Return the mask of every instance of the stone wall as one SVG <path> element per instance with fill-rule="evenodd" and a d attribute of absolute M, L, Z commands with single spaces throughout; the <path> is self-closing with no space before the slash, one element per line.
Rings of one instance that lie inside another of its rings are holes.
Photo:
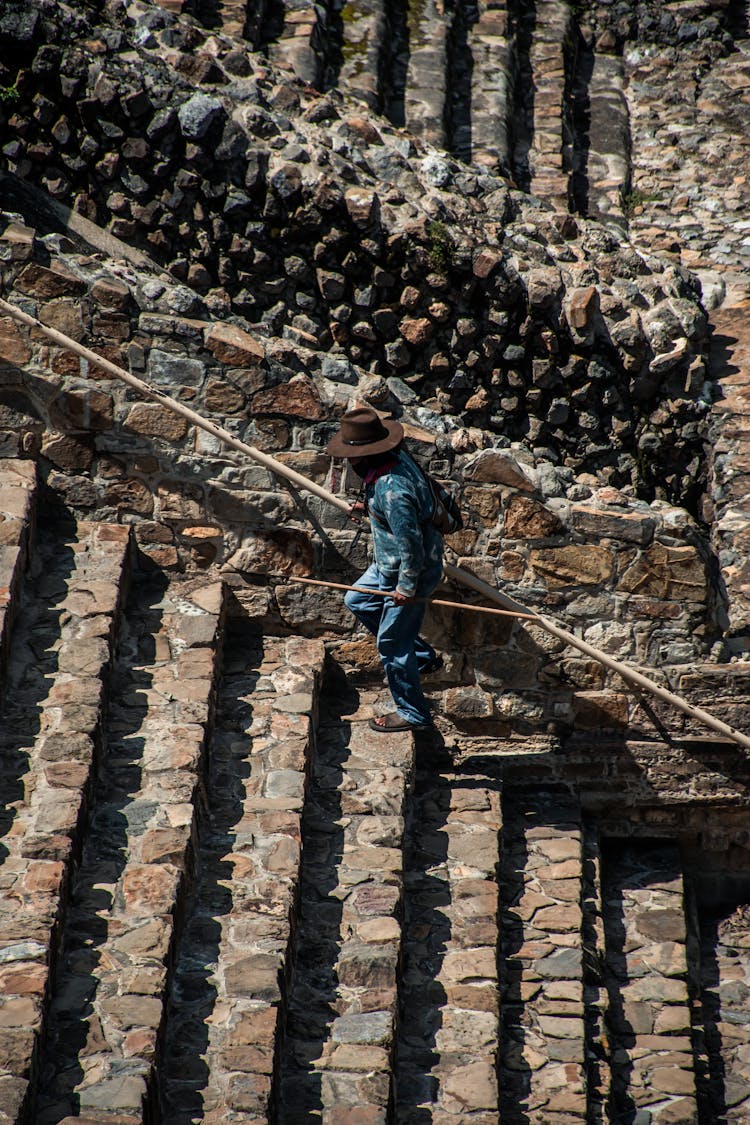
<path fill-rule="evenodd" d="M 374 651 L 364 642 L 343 640 L 351 627 L 339 594 L 286 583 L 284 577 L 315 574 L 350 581 L 367 562 L 366 541 L 350 551 L 355 532 L 340 512 L 311 497 L 297 498 L 265 469 L 222 449 L 216 440 L 156 403 L 145 402 L 113 378 L 93 379 L 85 361 L 5 317 L 0 322 L 3 454 L 39 456 L 49 486 L 70 509 L 86 518 L 132 524 L 140 550 L 162 569 L 222 573 L 249 614 L 273 630 L 340 635 L 347 660 L 374 667 Z M 402 414 L 413 452 L 432 470 L 459 483 L 468 526 L 448 540 L 451 558 L 538 611 L 548 612 L 610 655 L 658 668 L 657 676 L 686 674 L 719 642 L 721 601 L 707 539 L 687 511 L 659 500 L 648 503 L 513 443 L 493 446 L 482 432 L 445 415 L 444 429 L 423 427 L 430 411 L 417 405 Z M 322 375 L 310 376 L 304 353 L 287 341 L 256 336 L 235 324 L 179 314 L 185 289 L 102 255 L 60 254 L 58 236 L 39 237 L 17 217 L 1 234 L 5 289 L 22 308 L 133 371 L 158 388 L 320 484 L 351 497 L 357 484 L 321 451 L 342 410 L 384 382 L 375 375 L 361 375 L 346 359 L 322 356 Z M 464 724 L 507 732 L 563 722 L 581 728 L 621 728 L 642 720 L 618 681 L 596 663 L 577 656 L 536 626 L 521 628 L 510 618 L 435 609 L 430 616 L 429 632 L 448 656 L 442 679 L 446 710 Z M 714 656 L 727 656 L 719 643 Z"/>
<path fill-rule="evenodd" d="M 22 66 L 2 73 L 16 93 L 0 105 L 11 139 L 4 149 L 7 167 L 149 255 L 185 286 L 175 311 L 205 319 L 239 314 L 259 332 L 289 340 L 288 355 L 276 368 L 277 379 L 289 379 L 302 365 L 309 374 L 361 384 L 363 373 L 381 377 L 368 395 L 382 405 L 403 409 L 419 403 L 422 424 L 437 432 L 472 427 L 503 441 L 524 441 L 535 455 L 614 485 L 697 508 L 705 485 L 705 321 L 696 280 L 685 270 L 638 251 L 619 231 L 556 213 L 477 167 L 465 167 L 332 92 L 325 96 L 278 73 L 245 46 L 150 5 L 110 6 L 106 23 L 90 28 L 81 13 L 41 3 L 28 13 L 9 7 L 0 29 Z"/>

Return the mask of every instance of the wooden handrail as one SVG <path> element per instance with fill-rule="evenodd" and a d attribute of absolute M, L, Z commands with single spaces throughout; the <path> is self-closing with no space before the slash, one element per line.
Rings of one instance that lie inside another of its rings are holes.
<path fill-rule="evenodd" d="M 228 446 L 244 454 L 276 475 L 288 480 L 299 488 L 315 495 L 344 512 L 350 512 L 350 503 L 269 456 L 247 444 L 182 404 L 55 329 L 47 325 L 0 298 L 0 311 L 40 333 L 60 346 L 86 359 L 92 366 L 100 368 L 133 388 L 145 397 L 161 404 L 218 439 Z M 750 737 L 701 708 L 693 705 L 659 685 L 640 671 L 618 661 L 572 634 L 546 617 L 527 608 L 462 568 L 447 563 L 443 569 L 446 576 L 472 589 L 519 616 L 532 620 L 549 633 L 621 676 L 625 681 L 647 691 L 692 718 L 746 749 L 750 749 Z"/>

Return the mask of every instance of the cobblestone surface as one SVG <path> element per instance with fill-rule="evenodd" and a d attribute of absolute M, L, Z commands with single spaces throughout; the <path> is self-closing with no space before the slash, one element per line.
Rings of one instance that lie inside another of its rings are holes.
<path fill-rule="evenodd" d="M 323 698 L 311 788 L 304 810 L 300 916 L 280 1078 L 280 1121 L 290 1125 L 312 1120 L 345 1121 L 347 1111 L 375 1125 L 385 1125 L 391 1093 L 391 1060 L 397 1012 L 397 976 L 401 936 L 398 920 L 403 894 L 402 851 L 404 806 L 413 771 L 413 743 L 408 734 L 373 735 L 367 725 L 380 693 L 351 691 L 334 669 Z"/>
<path fill-rule="evenodd" d="M 0 720 L 0 773 L 2 842 L 0 846 L 0 985 L 5 1042 L 0 1061 L 0 1111 L 14 1116 L 26 1096 L 49 984 L 49 968 L 55 952 L 75 850 L 80 844 L 79 823 L 87 805 L 97 766 L 106 677 L 111 660 L 116 616 L 122 591 L 129 532 L 125 527 L 81 523 L 60 528 L 48 514 L 28 582 L 18 593 L 19 604 Z"/>
<path fill-rule="evenodd" d="M 699 1073 L 702 1078 L 702 1110 L 707 1119 L 739 1124 L 750 1119 L 750 1020 L 748 1016 L 750 993 L 750 921 L 748 907 L 744 905 L 731 910 L 701 913 L 702 969 L 700 984 L 700 1015 L 696 1021 L 702 1028 L 705 1053 Z"/>
<path fill-rule="evenodd" d="M 503 805 L 501 976 L 501 1006 L 503 1030 L 500 1077 L 500 1103 L 504 1121 L 520 1123 L 534 1115 L 559 1125 L 585 1120 L 584 1033 L 582 931 L 582 835 L 580 811 L 575 802 L 553 795 L 532 798 L 505 794 Z"/>
<path fill-rule="evenodd" d="M 609 996 L 607 1020 L 611 1037 L 612 1107 L 614 1114 L 661 1123 L 697 1120 L 697 1108 L 687 976 L 688 963 L 682 868 L 677 849 L 666 843 L 657 846 L 612 848 L 603 867 L 603 917 L 606 946 L 605 974 Z"/>
<path fill-rule="evenodd" d="M 398 1096 L 396 1120 L 405 1125 L 430 1119 L 449 1125 L 465 1122 L 487 1125 L 496 1120 L 498 1099 L 496 1067 L 498 1047 L 497 929 L 500 802 L 498 789 L 488 788 L 484 777 L 420 768 L 409 819 L 405 869 L 404 956 L 401 984 L 401 1018 L 395 1063 Z"/>
<path fill-rule="evenodd" d="M 178 949 L 162 1076 L 163 1104 L 161 1121 L 177 1125 L 202 1112 L 204 1121 L 268 1120 L 282 1003 L 290 970 L 290 940 L 297 909 L 302 807 L 311 761 L 315 714 L 324 653 L 321 641 L 264 639 L 237 628 L 231 635 L 218 702 L 216 733 L 210 745 L 207 812 L 200 830 L 196 885 L 187 908 L 188 921 Z"/>
<path fill-rule="evenodd" d="M 96 784 L 81 862 L 74 879 L 47 1023 L 47 1046 L 43 1057 L 35 1120 L 46 1125 L 75 1110 L 116 1113 L 138 1120 L 147 1095 L 161 1024 L 175 920 L 180 911 L 185 869 L 191 864 L 196 799 L 199 794 L 207 734 L 211 727 L 217 651 L 221 640 L 222 587 L 208 587 L 190 601 L 162 582 L 150 586 L 141 580 L 134 586 L 113 677 L 112 700 L 105 731 L 106 756 Z"/>

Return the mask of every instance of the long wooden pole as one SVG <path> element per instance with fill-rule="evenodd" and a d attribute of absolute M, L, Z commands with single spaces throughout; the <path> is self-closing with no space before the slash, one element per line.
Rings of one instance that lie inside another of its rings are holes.
<path fill-rule="evenodd" d="M 446 607 L 457 610 L 465 610 L 499 616 L 535 620 L 537 615 L 516 610 L 506 610 L 485 606 L 431 597 L 415 598 L 415 602 Z M 298 583 L 347 591 L 359 592 L 384 598 L 390 598 L 392 591 L 383 590 L 314 579 L 306 577 L 286 575 L 283 580 Z"/>
<path fill-rule="evenodd" d="M 344 512 L 350 512 L 349 503 L 273 458 L 236 438 L 227 431 L 87 348 L 0 298 L 0 311 L 40 333 L 60 346 L 84 358 L 93 366 L 101 369 L 132 387 L 145 397 L 159 403 L 263 466 L 276 475 L 287 479 L 298 487 L 315 495 Z M 488 599 L 531 620 L 562 641 L 617 673 L 625 680 L 663 700 L 693 719 L 698 721 L 746 749 L 750 749 L 750 737 L 665 689 L 639 671 L 631 668 L 585 642 L 542 615 L 528 609 L 464 569 L 446 563 L 444 570 L 446 576 L 473 589 Z"/>

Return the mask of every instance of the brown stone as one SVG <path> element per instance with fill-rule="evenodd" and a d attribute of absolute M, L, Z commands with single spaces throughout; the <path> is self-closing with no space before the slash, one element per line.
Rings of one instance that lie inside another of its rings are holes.
<path fill-rule="evenodd" d="M 612 553 L 604 547 L 589 544 L 585 545 L 568 545 L 552 548 L 541 548 L 531 550 L 529 558 L 530 564 L 538 576 L 546 579 L 549 586 L 555 587 L 573 585 L 597 585 L 608 581 L 613 574 L 614 564 Z"/>
<path fill-rule="evenodd" d="M 86 471 L 90 468 L 93 461 L 93 452 L 90 446 L 72 435 L 48 433 L 43 439 L 41 451 L 46 458 L 59 468 L 65 471 Z"/>
<path fill-rule="evenodd" d="M 467 479 L 485 483 L 501 484 L 528 492 L 534 490 L 533 470 L 525 466 L 511 454 L 501 450 L 483 450 L 470 459 L 465 468 L 464 472 Z"/>
<path fill-rule="evenodd" d="M 253 396 L 251 407 L 253 414 L 278 414 L 301 418 L 311 421 L 318 421 L 326 416 L 326 411 L 321 401 L 317 386 L 306 376 L 300 375 L 294 377 L 290 382 L 259 392 Z"/>
<path fill-rule="evenodd" d="M 35 262 L 31 262 L 25 266 L 16 282 L 16 286 L 21 292 L 39 299 L 46 299 L 64 296 L 80 296 L 86 289 L 85 283 L 78 278 L 62 263 L 56 261 L 48 268 Z"/>
<path fill-rule="evenodd" d="M 573 328 L 579 331 L 585 330 L 591 322 L 599 307 L 599 300 L 598 291 L 594 285 L 586 287 L 573 289 L 568 309 L 568 321 Z"/>
<path fill-rule="evenodd" d="M 225 415 L 237 414 L 245 409 L 245 395 L 237 386 L 225 379 L 210 377 L 207 382 L 204 394 L 204 403 L 207 410 Z"/>
<path fill-rule="evenodd" d="M 620 580 L 619 589 L 655 598 L 704 602 L 707 595 L 707 581 L 705 565 L 694 547 L 668 547 L 657 543 L 641 554 L 625 572 Z"/>
<path fill-rule="evenodd" d="M 30 361 L 32 354 L 32 350 L 13 319 L 9 317 L 1 317 L 0 322 L 0 362 L 22 366 Z"/>
<path fill-rule="evenodd" d="M 446 714 L 458 721 L 489 718 L 495 714 L 494 701 L 492 695 L 477 687 L 460 687 L 448 689 L 443 696 L 443 705 Z"/>
<path fill-rule="evenodd" d="M 85 782 L 88 776 L 88 765 L 84 763 L 67 761 L 53 763 L 44 770 L 45 779 L 50 786 L 54 788 L 61 787 L 79 789 Z"/>
<path fill-rule="evenodd" d="M 573 704 L 576 728 L 590 730 L 620 728 L 628 725 L 628 697 L 620 693 L 594 690 L 574 693 Z"/>
<path fill-rule="evenodd" d="M 474 254 L 472 267 L 474 276 L 482 280 L 486 280 L 497 266 L 502 262 L 503 256 L 501 251 L 488 248 L 482 248 Z"/>
<path fill-rule="evenodd" d="M 111 278 L 99 278 L 92 287 L 91 296 L 99 305 L 107 309 L 116 309 L 121 310 L 126 309 L 130 299 L 130 289 L 124 282 Z"/>
<path fill-rule="evenodd" d="M 400 331 L 402 336 L 410 343 L 416 346 L 421 346 L 427 343 L 434 331 L 434 327 L 431 321 L 427 318 L 416 318 L 404 317 L 400 324 Z"/>
<path fill-rule="evenodd" d="M 279 975 L 281 968 L 281 960 L 279 955 L 270 953 L 259 953 L 242 958 L 226 968 L 225 977 L 227 993 L 232 997 L 249 997 L 274 1002 L 280 998 Z"/>
<path fill-rule="evenodd" d="M 141 995 L 123 995 L 100 999 L 99 1005 L 105 1024 L 110 1022 L 123 1031 L 135 1028 L 158 1028 L 162 1015 L 162 1004 L 161 1000 Z"/>
<path fill-rule="evenodd" d="M 265 352 L 262 344 L 241 328 L 227 323 L 214 323 L 205 332 L 205 345 L 219 361 L 234 367 L 256 367 L 265 359 Z"/>
<path fill-rule="evenodd" d="M 483 1109 L 492 1110 L 496 1108 L 498 1099 L 497 1078 L 494 1066 L 488 1061 L 478 1061 L 448 1071 L 444 1076 L 441 1083 L 447 1107 L 455 1106 L 461 1111 L 470 1112 Z"/>
<path fill-rule="evenodd" d="M 38 318 L 41 323 L 58 331 L 78 342 L 82 341 L 84 333 L 80 304 L 69 298 L 59 298 L 46 301 L 40 308 L 38 312 Z M 41 331 L 32 329 L 32 336 L 38 339 L 42 337 Z"/>
<path fill-rule="evenodd" d="M 50 407 L 50 419 L 61 431 L 76 430 L 84 431 L 112 429 L 114 421 L 114 409 L 111 395 L 93 388 L 88 390 L 76 390 L 64 391 L 55 398 Z"/>
<path fill-rule="evenodd" d="M 35 860 L 29 863 L 24 882 L 27 891 L 33 892 L 56 893 L 60 886 L 64 873 L 64 864 L 60 861 Z"/>
<path fill-rule="evenodd" d="M 134 432 L 153 437 L 159 437 L 171 441 L 181 441 L 185 436 L 189 427 L 186 419 L 163 406 L 155 403 L 137 403 L 131 407 L 125 419 L 125 425 Z"/>
<path fill-rule="evenodd" d="M 545 538 L 562 534 L 565 528 L 558 516 L 546 508 L 543 504 L 524 496 L 512 496 L 504 515 L 504 534 L 506 538 L 517 539 Z"/>
<path fill-rule="evenodd" d="M 278 1021 L 278 1008 L 273 1006 L 242 1012 L 235 1026 L 229 1034 L 227 1043 L 232 1046 L 255 1045 L 259 1046 L 272 1047 L 275 1040 Z"/>
<path fill-rule="evenodd" d="M 42 996 L 46 986 L 48 974 L 48 968 L 46 964 L 34 963 L 16 963 L 12 965 L 0 967 L 0 992 L 5 995 L 31 995 Z"/>
<path fill-rule="evenodd" d="M 148 830 L 143 836 L 141 847 L 141 857 L 144 863 L 148 864 L 157 863 L 170 863 L 182 868 L 187 840 L 186 833 L 174 828 L 160 828 Z"/>
<path fill-rule="evenodd" d="M 122 894 L 127 909 L 132 912 L 134 919 L 149 914 L 166 914 L 172 910 L 179 872 L 176 867 L 166 864 L 135 864 L 126 868 L 122 880 Z"/>

